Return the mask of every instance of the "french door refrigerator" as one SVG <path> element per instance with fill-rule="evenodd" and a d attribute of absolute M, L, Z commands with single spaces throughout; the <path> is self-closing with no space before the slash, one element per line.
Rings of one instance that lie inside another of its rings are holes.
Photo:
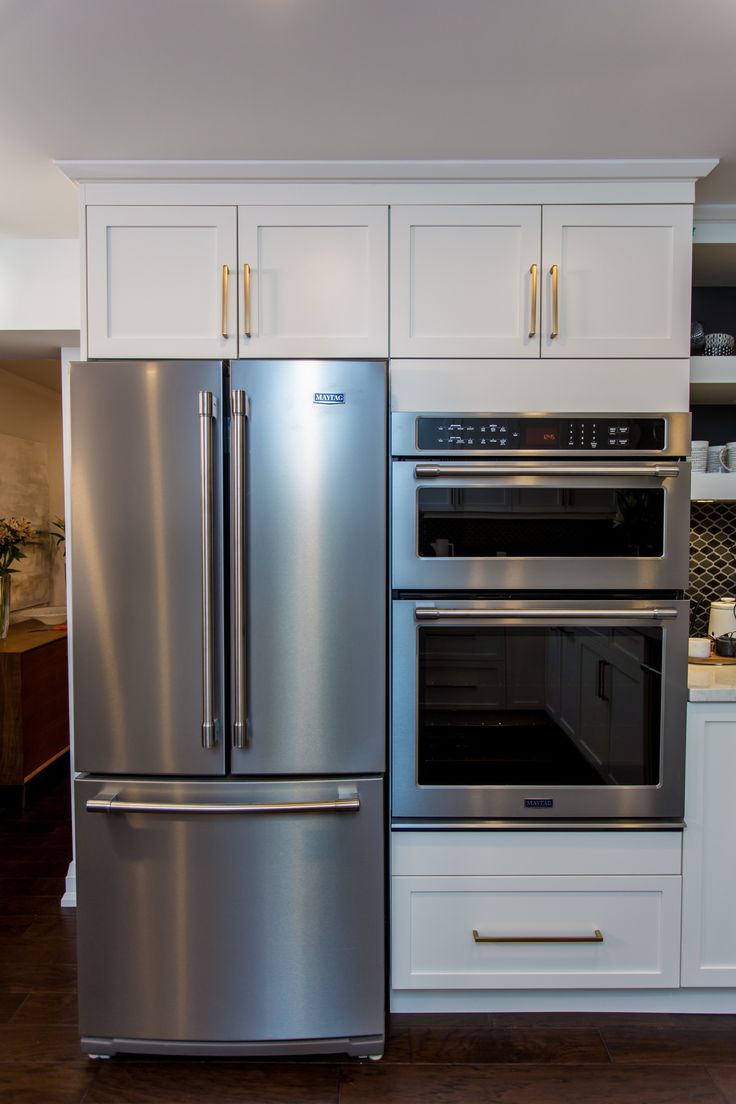
<path fill-rule="evenodd" d="M 327 1052 L 379 1055 L 384 1041 L 383 787 L 386 717 L 386 364 L 378 362 L 254 361 L 227 362 L 78 362 L 71 367 L 72 628 L 80 1019 L 82 1049 L 90 1053 L 138 1052 L 216 1055 Z"/>

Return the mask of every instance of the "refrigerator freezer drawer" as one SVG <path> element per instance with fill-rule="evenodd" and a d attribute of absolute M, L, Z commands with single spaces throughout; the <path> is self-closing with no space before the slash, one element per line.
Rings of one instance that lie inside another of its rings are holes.
<path fill-rule="evenodd" d="M 265 1053 L 331 1049 L 379 1053 L 384 1029 L 383 783 L 381 778 L 253 782 L 111 780 L 86 776 L 75 783 L 77 848 L 80 1026 L 83 1042 L 92 1051 L 140 1050 L 193 1053 Z M 361 1039 L 373 1042 L 361 1051 Z"/>

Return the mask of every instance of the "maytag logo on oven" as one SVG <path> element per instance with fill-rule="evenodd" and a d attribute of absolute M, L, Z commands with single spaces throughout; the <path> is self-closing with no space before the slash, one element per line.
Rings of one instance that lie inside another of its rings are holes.
<path fill-rule="evenodd" d="M 332 405 L 345 404 L 345 392 L 315 392 L 313 400 L 314 403 Z"/>
<path fill-rule="evenodd" d="M 534 799 L 524 799 L 524 808 L 552 808 L 554 805 L 554 799 L 546 799 L 536 798 Z"/>

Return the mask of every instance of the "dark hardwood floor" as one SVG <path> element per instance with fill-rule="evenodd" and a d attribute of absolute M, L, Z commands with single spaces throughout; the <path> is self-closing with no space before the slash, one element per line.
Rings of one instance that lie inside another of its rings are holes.
<path fill-rule="evenodd" d="M 68 781 L 63 763 L 55 772 L 31 786 L 25 811 L 6 803 L 0 811 L 0 1101 L 16 1104 L 326 1104 L 592 1104 L 736 1104 L 736 1016 L 655 1016 L 564 1014 L 394 1016 L 389 1019 L 390 1040 L 383 1062 L 344 1059 L 212 1060 L 121 1058 L 93 1062 L 79 1053 L 76 1023 L 75 913 L 58 905 L 71 852 Z"/>

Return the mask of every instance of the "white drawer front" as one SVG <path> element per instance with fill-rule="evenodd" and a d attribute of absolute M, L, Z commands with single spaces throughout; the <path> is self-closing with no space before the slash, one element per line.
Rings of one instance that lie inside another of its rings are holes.
<path fill-rule="evenodd" d="M 393 877 L 393 951 L 392 984 L 394 989 L 588 988 L 675 987 L 679 985 L 680 877 Z M 475 942 L 474 929 L 481 936 L 550 938 L 572 936 L 593 938 L 596 931 L 602 933 L 602 942 Z"/>
<path fill-rule="evenodd" d="M 394 875 L 540 876 L 679 875 L 682 869 L 682 833 L 678 831 L 579 831 L 494 831 L 487 832 L 395 831 L 391 835 L 392 871 Z"/>

